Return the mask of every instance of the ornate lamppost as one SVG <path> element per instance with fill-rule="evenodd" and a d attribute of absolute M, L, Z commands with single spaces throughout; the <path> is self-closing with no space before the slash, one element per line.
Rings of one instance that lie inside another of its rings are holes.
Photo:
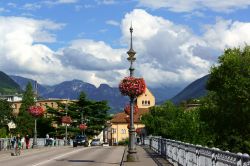
<path fill-rule="evenodd" d="M 120 92 L 121 90 L 122 95 L 129 96 L 130 98 L 130 103 L 129 122 L 130 122 L 128 126 L 129 130 L 129 143 L 128 150 L 127 161 L 138 161 L 138 159 L 135 142 L 135 136 L 134 117 L 134 104 L 138 96 L 144 93 L 146 89 L 146 85 L 144 79 L 142 78 L 135 78 L 134 75 L 134 70 L 133 63 L 136 59 L 135 56 L 136 52 L 133 49 L 132 37 L 133 29 L 131 25 L 130 29 L 131 39 L 130 44 L 130 48 L 128 52 L 126 53 L 130 56 L 126 59 L 130 62 L 129 72 L 130 70 L 130 76 L 128 77 L 126 77 L 120 82 L 119 87 Z"/>
<path fill-rule="evenodd" d="M 65 144 L 63 145 L 67 145 L 68 137 L 67 128 L 68 124 L 71 124 L 72 122 L 72 121 L 71 117 L 67 115 L 68 107 L 67 103 L 66 105 L 65 108 L 66 114 L 65 112 L 65 116 L 62 117 L 62 123 L 66 124 L 65 125 Z"/>
<path fill-rule="evenodd" d="M 33 143 L 32 148 L 36 148 L 37 146 L 37 118 L 41 117 L 43 116 L 45 111 L 43 109 L 41 106 L 38 106 L 36 105 L 38 93 L 37 90 L 37 82 L 35 82 L 35 105 L 34 105 L 30 107 L 29 107 L 28 111 L 35 119 L 34 134 Z"/>

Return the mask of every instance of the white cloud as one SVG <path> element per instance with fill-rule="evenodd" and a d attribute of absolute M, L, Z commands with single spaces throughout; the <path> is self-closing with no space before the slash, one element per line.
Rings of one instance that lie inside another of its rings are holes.
<path fill-rule="evenodd" d="M 35 3 L 27 3 L 25 4 L 24 4 L 22 8 L 26 10 L 36 10 L 41 8 L 42 7 L 41 4 Z"/>
<path fill-rule="evenodd" d="M 114 26 L 119 26 L 120 24 L 120 23 L 114 20 L 108 20 L 107 19 L 106 24 Z"/>
<path fill-rule="evenodd" d="M 221 19 L 217 19 L 216 23 L 213 25 L 208 25 L 205 27 L 206 31 L 204 34 L 204 39 L 208 44 L 210 47 L 215 48 L 222 50 L 229 47 L 236 47 L 243 46 L 247 43 L 248 44 L 250 44 L 250 31 L 249 33 L 250 26 L 250 22 L 243 22 L 228 20 Z"/>
<path fill-rule="evenodd" d="M 40 20 L 29 19 L 21 17 L 0 17 L 0 39 L 1 37 L 0 46 L 0 59 L 4 62 L 1 66 L 1 70 L 11 73 L 28 74 L 32 77 L 35 74 L 40 75 L 51 74 L 55 73 L 55 69 L 58 72 L 62 70 L 62 67 L 59 60 L 54 56 L 54 52 L 49 48 L 39 42 L 51 42 L 51 40 L 55 40 L 53 35 L 48 31 L 52 29 L 58 29 L 62 25 L 54 23 L 50 21 L 43 20 L 39 21 Z"/>
<path fill-rule="evenodd" d="M 229 0 L 225 1 L 211 0 L 156 0 L 139 0 L 139 6 L 143 6 L 154 9 L 162 8 L 166 8 L 170 10 L 170 11 L 179 12 L 190 12 L 196 10 L 204 10 L 209 9 L 218 12 L 231 12 L 235 10 L 240 9 L 248 8 L 250 4 L 250 0 Z"/>
<path fill-rule="evenodd" d="M 203 34 L 199 36 L 195 35 L 187 26 L 177 24 L 161 17 L 154 16 L 141 9 L 136 9 L 127 13 L 121 21 L 121 42 L 126 48 L 113 48 L 105 42 L 86 39 L 73 40 L 66 47 L 54 51 L 44 44 L 51 42 L 56 42 L 56 37 L 52 32 L 63 27 L 63 24 L 59 24 L 48 20 L 38 20 L 21 17 L 0 17 L 0 70 L 10 73 L 37 79 L 40 83 L 49 84 L 58 83 L 65 80 L 78 79 L 91 83 L 97 86 L 102 83 L 107 83 L 112 86 L 117 86 L 119 82 L 123 77 L 128 76 L 129 63 L 126 58 L 130 40 L 129 28 L 132 22 L 134 30 L 134 48 L 136 52 L 135 75 L 139 77 L 144 77 L 148 85 L 152 87 L 161 85 L 170 86 L 183 86 L 208 73 L 211 64 L 215 63 L 218 57 L 225 47 L 235 47 L 250 43 L 250 23 L 228 20 L 218 19 L 215 24 L 205 26 Z"/>

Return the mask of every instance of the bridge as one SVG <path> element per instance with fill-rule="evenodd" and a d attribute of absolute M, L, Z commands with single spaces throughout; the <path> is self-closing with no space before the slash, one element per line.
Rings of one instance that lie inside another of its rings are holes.
<path fill-rule="evenodd" d="M 73 166 L 78 165 L 84 166 L 85 165 L 104 165 L 145 166 L 164 165 L 168 166 L 172 165 L 185 166 L 250 166 L 250 158 L 248 154 L 234 153 L 213 148 L 203 147 L 199 145 L 194 145 L 164 138 L 151 136 L 145 138 L 142 143 L 142 146 L 137 146 L 137 151 L 139 158 L 139 162 L 126 162 L 125 155 L 126 157 L 127 147 L 123 146 L 116 146 L 104 147 L 100 146 L 96 147 L 82 147 L 72 148 L 72 141 L 70 146 L 65 146 L 63 140 L 58 140 L 51 146 L 44 146 L 45 138 L 38 138 L 38 148 L 34 149 L 22 150 L 22 154 L 19 156 L 11 156 L 12 149 L 10 149 L 9 139 L 0 139 L 0 165 L 7 166 L 25 165 L 26 166 L 54 166 L 58 165 L 62 166 L 67 165 Z"/>

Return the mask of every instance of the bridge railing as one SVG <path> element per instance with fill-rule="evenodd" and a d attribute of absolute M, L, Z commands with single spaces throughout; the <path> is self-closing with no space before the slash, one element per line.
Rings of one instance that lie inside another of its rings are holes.
<path fill-rule="evenodd" d="M 5 150 L 9 150 L 13 148 L 13 147 L 11 143 L 11 139 L 9 138 L 0 138 L 0 151 Z M 48 146 L 64 146 L 65 144 L 65 140 L 63 139 L 53 139 L 55 140 L 51 140 L 51 145 Z M 46 138 L 37 138 L 37 144 L 39 147 L 46 146 Z M 31 138 L 29 142 L 30 142 L 29 145 L 32 146 L 33 140 L 33 138 Z M 69 145 L 73 145 L 73 140 L 70 139 Z M 26 144 L 25 143 L 25 141 L 23 146 L 25 149 Z"/>
<path fill-rule="evenodd" d="M 189 166 L 250 166 L 250 158 L 248 154 L 243 154 L 239 153 L 235 154 L 228 151 L 221 151 L 220 149 L 216 148 L 211 148 L 203 147 L 199 145 L 194 145 L 187 143 L 182 142 L 168 139 L 166 139 L 159 137 L 148 137 L 144 140 L 144 144 L 147 145 L 157 153 L 161 155 L 174 165 Z"/>

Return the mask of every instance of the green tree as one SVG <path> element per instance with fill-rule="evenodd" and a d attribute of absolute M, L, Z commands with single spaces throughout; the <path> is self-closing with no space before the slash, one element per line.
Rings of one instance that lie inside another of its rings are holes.
<path fill-rule="evenodd" d="M 34 93 L 32 89 L 32 86 L 30 82 L 29 82 L 26 87 L 25 91 L 23 95 L 22 102 L 21 106 L 19 110 L 19 113 L 16 119 L 17 128 L 16 131 L 21 134 L 24 135 L 28 134 L 31 135 L 33 134 L 34 126 L 34 119 L 28 112 L 28 108 L 33 105 L 35 104 Z"/>
<path fill-rule="evenodd" d="M 65 116 L 66 112 L 66 106 L 67 108 L 67 115 L 71 117 L 73 120 L 72 124 L 68 127 L 68 131 L 69 137 L 74 136 L 81 133 L 80 132 L 79 126 L 81 123 L 81 115 L 82 113 L 83 123 L 86 123 L 88 127 L 86 131 L 85 132 L 88 137 L 92 137 L 102 131 L 103 127 L 105 127 L 106 121 L 111 118 L 108 115 L 108 110 L 110 109 L 106 101 L 93 101 L 88 99 L 84 92 L 81 92 L 77 101 L 73 102 L 63 103 L 58 103 L 58 109 L 50 108 L 48 106 L 48 113 L 53 115 L 51 118 L 52 121 L 57 123 L 59 125 L 56 131 L 50 134 L 52 134 L 58 136 L 64 136 L 65 134 L 65 127 L 61 125 L 61 120 L 62 116 Z"/>
<path fill-rule="evenodd" d="M 216 135 L 214 142 L 215 146 L 236 152 L 250 152 L 250 83 L 250 46 L 245 46 L 244 49 L 237 48 L 231 49 L 226 49 L 223 55 L 219 57 L 219 64 L 211 68 L 211 72 L 210 77 L 207 84 L 207 88 L 210 92 L 209 97 L 208 95 L 206 105 L 202 106 L 201 111 L 201 119 L 210 126 L 210 130 Z"/>
<path fill-rule="evenodd" d="M 202 139 L 200 139 L 202 132 L 200 131 L 199 118 L 198 110 L 186 111 L 181 107 L 176 107 L 173 103 L 169 102 L 169 101 L 159 106 L 156 106 L 150 109 L 150 112 L 142 117 L 142 121 L 145 125 L 147 129 L 150 134 L 163 136 L 163 137 L 191 143 L 197 143 L 202 144 Z"/>
<path fill-rule="evenodd" d="M 1 100 L 0 98 L 0 113 L 1 111 L 0 118 L 0 137 L 4 137 L 7 136 L 8 132 L 7 134 L 8 129 L 7 131 L 8 127 L 7 124 L 12 121 L 14 120 L 13 110 L 9 102 L 5 100 Z"/>

